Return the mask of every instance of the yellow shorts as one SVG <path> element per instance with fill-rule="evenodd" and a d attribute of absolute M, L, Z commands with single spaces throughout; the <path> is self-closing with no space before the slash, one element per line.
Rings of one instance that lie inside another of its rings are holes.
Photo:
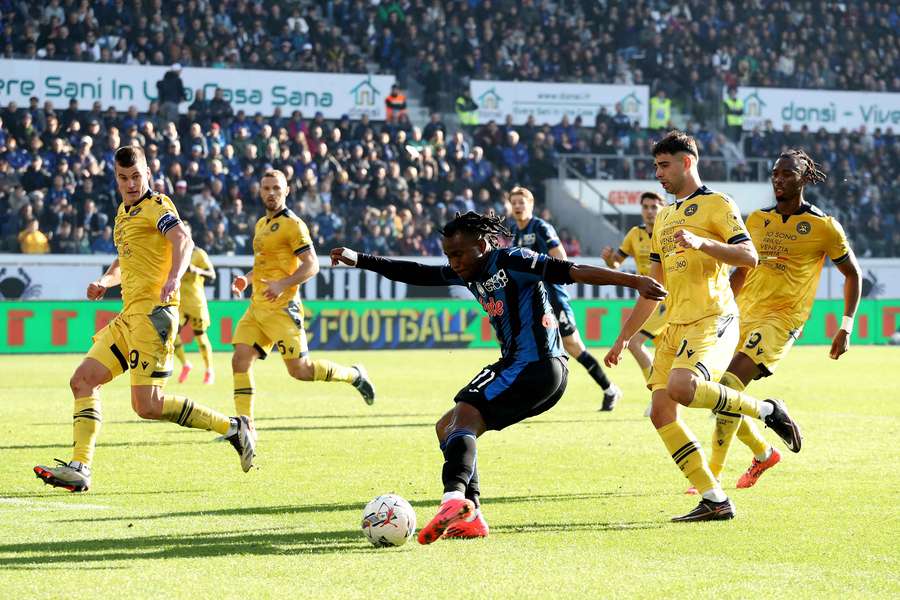
<path fill-rule="evenodd" d="M 303 313 L 299 305 L 292 301 L 285 308 L 261 309 L 251 304 L 238 323 L 232 342 L 234 344 L 246 344 L 255 348 L 261 358 L 265 359 L 269 352 L 276 347 L 284 360 L 288 360 L 308 356 L 308 347 L 303 322 Z"/>
<path fill-rule="evenodd" d="M 211 320 L 208 308 L 205 302 L 201 305 L 194 305 L 182 303 L 180 307 L 180 314 L 181 318 L 179 330 L 186 324 L 189 323 L 195 335 L 203 333 L 211 326 Z"/>
<path fill-rule="evenodd" d="M 645 335 L 650 339 L 653 340 L 661 334 L 667 323 L 666 306 L 664 302 L 661 302 L 658 306 L 655 312 L 650 316 L 639 332 Z"/>
<path fill-rule="evenodd" d="M 100 361 L 110 372 L 114 378 L 131 368 L 131 386 L 144 385 L 163 386 L 172 373 L 174 341 L 177 330 L 178 319 L 177 306 L 155 307 L 151 314 L 119 314 L 102 329 L 93 336 L 93 344 L 86 357 Z"/>
<path fill-rule="evenodd" d="M 801 328 L 790 329 L 786 326 L 772 321 L 755 321 L 742 322 L 740 328 L 740 338 L 741 344 L 737 351 L 747 355 L 758 367 L 761 373 L 755 379 L 767 377 L 773 374 L 778 364 L 787 354 L 800 334 Z"/>
<path fill-rule="evenodd" d="M 677 368 L 689 369 L 698 376 L 709 381 L 717 381 L 730 364 L 739 336 L 738 319 L 736 315 L 719 316 L 713 315 L 688 324 L 668 324 L 657 341 L 651 375 L 646 386 L 652 391 L 666 388 L 670 371 Z"/>

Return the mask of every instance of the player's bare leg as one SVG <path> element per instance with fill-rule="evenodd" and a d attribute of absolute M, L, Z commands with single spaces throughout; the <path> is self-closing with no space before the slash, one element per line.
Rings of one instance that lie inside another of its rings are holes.
<path fill-rule="evenodd" d="M 479 520 L 480 511 L 477 505 L 477 493 L 474 500 L 466 496 L 475 471 L 476 438 L 484 433 L 486 426 L 480 412 L 473 406 L 465 402 L 459 402 L 436 423 L 436 433 L 445 458 L 442 474 L 445 492 L 437 515 L 418 532 L 418 541 L 422 544 L 429 544 L 439 539 L 446 532 L 452 529 L 450 537 L 459 538 L 485 537 L 488 533 L 487 525 L 482 516 Z"/>
<path fill-rule="evenodd" d="M 85 358 L 75 371 L 70 380 L 70 387 L 74 398 L 73 431 L 73 450 L 72 459 L 67 463 L 56 458 L 57 466 L 36 465 L 33 469 L 37 477 L 49 485 L 66 489 L 73 492 L 82 492 L 90 489 L 91 477 L 91 468 L 96 442 L 102 423 L 102 415 L 100 401 L 100 387 L 113 379 L 110 371 L 100 362 L 92 358 Z"/>
<path fill-rule="evenodd" d="M 627 348 L 639 365 L 646 383 L 649 379 L 653 361 L 653 356 L 645 345 L 650 338 L 642 332 L 637 332 L 629 341 Z M 649 418 L 652 408 L 652 402 L 645 408 L 644 416 Z"/>
<path fill-rule="evenodd" d="M 603 398 L 600 411 L 611 411 L 622 396 L 622 392 L 615 384 L 610 381 L 597 360 L 586 348 L 577 329 L 573 334 L 562 338 L 564 347 L 568 355 L 574 358 L 583 365 L 590 375 L 600 386 L 603 391 Z"/>

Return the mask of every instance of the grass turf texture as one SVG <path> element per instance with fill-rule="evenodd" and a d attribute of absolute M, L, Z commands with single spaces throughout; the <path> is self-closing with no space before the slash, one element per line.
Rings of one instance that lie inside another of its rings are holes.
<path fill-rule="evenodd" d="M 739 510 L 734 522 L 672 525 L 668 517 L 690 510 L 696 503 L 647 419 L 641 416 L 649 397 L 631 360 L 611 372 L 626 396 L 613 413 L 597 413 L 601 395 L 579 364 L 572 361 L 568 392 L 550 413 L 479 440 L 479 465 L 485 513 L 493 531 L 486 541 L 441 541 L 423 548 L 413 540 L 401 549 L 371 549 L 359 530 L 362 506 L 379 493 L 396 492 L 414 504 L 420 527 L 434 514 L 440 494 L 441 462 L 432 424 L 450 405 L 456 391 L 497 355 L 487 351 L 418 351 L 327 354 L 345 363 L 364 361 L 378 388 L 378 401 L 369 408 L 349 385 L 299 383 L 288 378 L 278 357 L 257 364 L 259 469 L 244 475 L 230 445 L 212 443 L 212 433 L 141 421 L 131 412 L 126 376 L 104 388 L 104 424 L 96 457 L 92 491 L 78 495 L 43 486 L 30 472 L 33 465 L 69 456 L 72 405 L 67 382 L 78 356 L 5 356 L 0 367 L 3 410 L 0 474 L 0 587 L 13 597 L 286 597 L 289 593 L 305 597 L 541 597 L 585 593 L 595 596 L 741 597 L 787 595 L 794 597 L 887 597 L 899 595 L 897 436 L 900 430 L 896 349 L 856 347 L 837 363 L 827 360 L 827 348 L 795 348 L 776 376 L 749 387 L 758 396 L 776 394 L 786 399 L 805 433 L 803 453 L 794 456 L 767 431 L 785 458 L 751 490 L 733 490 L 734 483 L 750 461 L 749 451 L 735 440 L 724 481 Z M 229 356 L 218 354 L 216 386 L 201 387 L 202 369 L 196 369 L 186 385 L 171 382 L 167 389 L 231 413 Z M 686 411 L 689 424 L 708 448 L 713 423 L 706 411 Z"/>

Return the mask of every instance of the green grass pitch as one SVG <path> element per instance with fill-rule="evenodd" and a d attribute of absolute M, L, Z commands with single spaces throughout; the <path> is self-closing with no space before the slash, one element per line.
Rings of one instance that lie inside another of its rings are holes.
<path fill-rule="evenodd" d="M 726 523 L 670 524 L 669 517 L 689 510 L 696 502 L 643 412 L 649 398 L 631 359 L 611 372 L 627 396 L 612 414 L 596 412 L 601 396 L 580 365 L 572 361 L 569 389 L 558 406 L 546 414 L 478 441 L 484 512 L 493 532 L 485 541 L 441 541 L 425 548 L 412 541 L 400 549 L 371 549 L 359 530 L 362 507 L 378 493 L 396 492 L 414 504 L 420 526 L 432 517 L 440 497 L 440 456 L 432 424 L 450 405 L 454 393 L 497 354 L 487 351 L 328 352 L 327 357 L 346 363 L 364 361 L 377 386 L 378 402 L 368 408 L 350 386 L 293 382 L 275 356 L 257 365 L 259 468 L 244 475 L 230 445 L 212 443 L 212 433 L 141 421 L 130 410 L 127 376 L 105 387 L 104 424 L 95 461 L 92 491 L 79 495 L 43 486 L 32 474 L 32 465 L 70 456 L 71 402 L 67 382 L 79 356 L 6 356 L 0 364 L 0 458 L 0 589 L 6 598 L 317 598 L 606 597 L 842 597 L 900 597 L 900 481 L 896 440 L 900 431 L 900 349 L 857 346 L 838 362 L 830 361 L 824 347 L 797 347 L 773 378 L 751 385 L 752 394 L 784 397 L 805 433 L 803 452 L 794 456 L 769 432 L 785 459 L 751 490 L 733 490 L 734 482 L 749 463 L 750 453 L 735 440 L 724 482 L 738 509 L 737 519 Z M 198 368 L 186 385 L 169 384 L 168 389 L 231 413 L 229 355 L 216 354 L 217 384 L 203 387 Z M 686 411 L 689 424 L 708 448 L 713 423 L 705 411 Z"/>

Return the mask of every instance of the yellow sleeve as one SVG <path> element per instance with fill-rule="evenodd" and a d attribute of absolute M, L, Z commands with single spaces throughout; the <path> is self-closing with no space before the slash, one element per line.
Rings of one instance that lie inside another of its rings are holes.
<path fill-rule="evenodd" d="M 750 239 L 749 233 L 738 208 L 735 202 L 729 198 L 722 196 L 720 208 L 711 215 L 710 230 L 719 235 L 724 242 L 730 244 L 736 244 Z"/>
<path fill-rule="evenodd" d="M 661 255 L 662 255 L 659 243 L 660 241 L 660 236 L 661 224 L 663 221 L 662 217 L 664 213 L 669 208 L 667 207 L 657 213 L 657 217 L 654 223 L 653 234 L 651 237 L 651 250 L 649 258 L 651 262 L 661 263 Z"/>
<path fill-rule="evenodd" d="M 628 232 L 624 238 L 622 243 L 618 250 L 620 254 L 627 257 L 636 255 L 634 244 L 634 235 L 635 229 L 633 228 L 628 231 Z"/>
<path fill-rule="evenodd" d="M 196 248 L 195 251 L 194 262 L 193 260 L 194 265 L 205 270 L 212 270 L 213 266 L 207 254 L 204 250 L 200 248 Z"/>
<path fill-rule="evenodd" d="M 308 229 L 305 223 L 301 220 L 296 220 L 296 232 L 292 234 L 291 244 L 294 255 L 300 255 L 313 249 L 313 243 Z"/>
<path fill-rule="evenodd" d="M 144 213 L 162 235 L 166 234 L 180 222 L 179 216 L 176 208 L 170 199 L 165 196 L 153 196 L 145 201 L 148 207 L 144 209 Z"/>
<path fill-rule="evenodd" d="M 826 251 L 829 257 L 835 264 L 839 264 L 850 258 L 851 250 L 846 235 L 842 227 L 838 221 L 832 217 L 828 217 L 831 231 L 830 232 L 830 239 Z"/>

